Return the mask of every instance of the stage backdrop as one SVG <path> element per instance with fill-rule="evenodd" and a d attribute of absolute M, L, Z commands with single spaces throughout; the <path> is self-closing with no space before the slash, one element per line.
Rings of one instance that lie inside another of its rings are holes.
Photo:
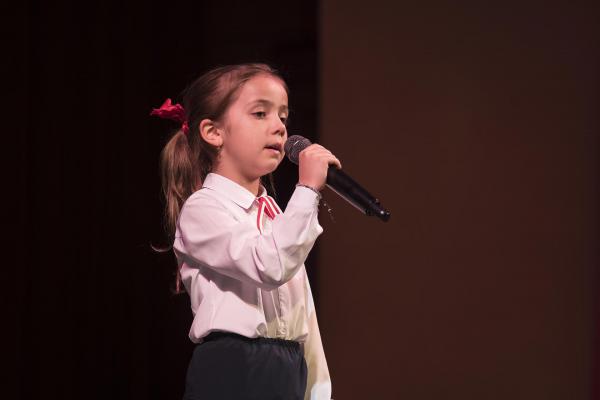
<path fill-rule="evenodd" d="M 372 1 L 368 3 L 330 0 L 322 3 L 320 48 L 321 60 L 321 143 L 334 151 L 349 174 L 375 195 L 393 214 L 388 224 L 364 216 L 328 190 L 324 193 L 334 210 L 335 223 L 322 211 L 320 218 L 326 230 L 321 238 L 318 288 L 321 295 L 319 319 L 333 381 L 334 399 L 589 399 L 592 389 L 594 346 L 594 303 L 597 295 L 598 235 L 598 123 L 599 33 L 597 7 L 579 1 L 558 7 L 533 1 L 459 4 L 439 1 L 418 3 Z"/>
<path fill-rule="evenodd" d="M 4 158 L 16 158 L 5 170 L 7 178 L 17 177 L 18 185 L 7 184 L 7 212 L 17 216 L 16 228 L 5 229 L 18 244 L 4 248 L 18 260 L 5 263 L 6 303 L 14 309 L 3 322 L 15 331 L 8 343 L 12 377 L 2 399 L 81 399 L 144 400 L 181 399 L 193 345 L 187 336 L 192 318 L 189 296 L 170 294 L 176 266 L 172 252 L 160 254 L 153 252 L 150 244 L 165 245 L 158 164 L 160 151 L 176 125 L 149 115 L 151 108 L 160 106 L 168 96 L 176 102 L 185 86 L 207 69 L 223 64 L 264 61 L 281 70 L 290 87 L 291 129 L 317 141 L 317 10 L 315 1 L 261 2 L 223 1 L 165 2 L 118 1 L 86 2 L 67 0 L 56 2 L 14 2 L 16 13 L 5 26 L 16 54 L 5 57 L 13 72 L 5 75 L 17 85 L 4 98 L 17 109 L 5 120 L 4 134 L 18 143 L 4 146 Z M 276 172 L 279 204 L 284 208 L 297 180 L 297 168 L 286 160 Z M 313 283 L 317 275 L 316 252 L 306 264 Z"/>

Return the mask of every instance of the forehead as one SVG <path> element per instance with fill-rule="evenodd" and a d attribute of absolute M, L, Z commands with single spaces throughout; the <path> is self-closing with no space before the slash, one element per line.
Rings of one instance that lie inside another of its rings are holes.
<path fill-rule="evenodd" d="M 265 74 L 253 77 L 245 83 L 241 89 L 238 99 L 238 101 L 245 105 L 260 100 L 268 100 L 273 103 L 278 107 L 283 106 L 287 106 L 288 102 L 287 92 L 279 79 Z"/>

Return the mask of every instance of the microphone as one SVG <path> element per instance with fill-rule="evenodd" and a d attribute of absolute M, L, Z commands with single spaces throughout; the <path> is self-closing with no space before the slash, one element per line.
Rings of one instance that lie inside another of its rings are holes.
<path fill-rule="evenodd" d="M 367 216 L 376 216 L 386 223 L 389 219 L 391 214 L 380 205 L 380 201 L 369 193 L 343 171 L 334 165 L 329 165 L 326 180 L 326 185 L 352 205 Z M 290 161 L 298 166 L 298 161 L 299 153 L 312 144 L 309 140 L 299 135 L 293 135 L 288 138 L 285 144 L 284 149 Z"/>

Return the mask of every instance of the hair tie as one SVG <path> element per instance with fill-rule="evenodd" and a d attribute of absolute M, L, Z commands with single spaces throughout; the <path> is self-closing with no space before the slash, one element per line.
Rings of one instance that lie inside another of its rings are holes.
<path fill-rule="evenodd" d="M 172 104 L 171 99 L 167 98 L 160 108 L 153 108 L 150 114 L 152 116 L 157 116 L 164 119 L 169 119 L 178 122 L 182 123 L 182 129 L 184 134 L 188 135 L 189 127 L 185 115 L 185 111 L 183 107 L 179 104 Z"/>

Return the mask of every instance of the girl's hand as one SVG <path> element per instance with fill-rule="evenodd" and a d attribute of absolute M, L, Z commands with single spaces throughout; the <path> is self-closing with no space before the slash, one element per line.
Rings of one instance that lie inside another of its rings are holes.
<path fill-rule="evenodd" d="M 334 164 L 340 169 L 342 168 L 339 160 L 327 149 L 320 145 L 315 143 L 307 147 L 299 153 L 299 183 L 310 186 L 320 191 L 324 186 L 326 182 L 327 172 L 329 164 Z"/>

